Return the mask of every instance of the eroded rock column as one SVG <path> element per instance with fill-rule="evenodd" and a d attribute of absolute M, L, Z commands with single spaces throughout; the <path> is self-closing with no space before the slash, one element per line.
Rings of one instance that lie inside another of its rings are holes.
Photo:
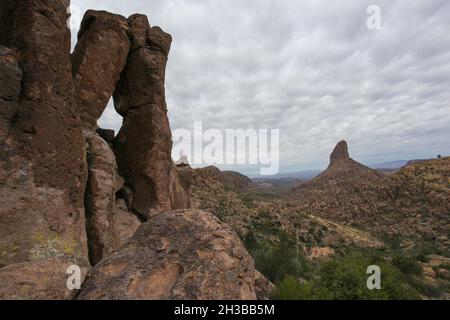
<path fill-rule="evenodd" d="M 170 35 L 164 32 L 158 27 L 151 28 L 145 15 L 133 15 L 128 20 L 131 39 L 131 50 L 126 68 L 122 74 L 114 96 L 115 108 L 124 117 L 124 121 L 115 143 L 119 171 L 134 192 L 132 207 L 140 216 L 146 219 L 162 212 L 177 208 L 186 208 L 188 204 L 188 198 L 179 182 L 175 167 L 171 158 L 171 133 L 167 113 L 167 108 L 165 98 L 165 70 L 172 39 Z"/>
<path fill-rule="evenodd" d="M 108 102 L 112 95 L 121 73 L 126 63 L 130 46 L 130 41 L 127 34 L 128 26 L 126 19 L 122 16 L 102 11 L 88 10 L 84 16 L 78 36 L 78 42 L 72 56 L 72 70 L 74 77 L 78 100 L 78 112 L 85 128 L 93 129 L 106 107 Z"/>

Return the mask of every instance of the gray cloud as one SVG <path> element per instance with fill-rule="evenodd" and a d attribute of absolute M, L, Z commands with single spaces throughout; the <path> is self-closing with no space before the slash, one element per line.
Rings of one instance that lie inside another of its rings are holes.
<path fill-rule="evenodd" d="M 79 5 L 83 11 L 89 8 L 108 10 L 127 16 L 135 12 L 147 13 L 152 25 L 158 25 L 172 34 L 174 40 L 167 72 L 167 96 L 172 129 L 192 127 L 194 121 L 202 120 L 206 128 L 279 128 L 281 132 L 281 165 L 283 170 L 295 170 L 321 168 L 327 164 L 329 154 L 336 142 L 342 139 L 348 140 L 353 157 L 366 163 L 427 157 L 450 153 L 450 32 L 450 2 L 446 0 L 349 0 L 259 1 L 144 0 L 114 1 L 72 0 L 72 4 Z M 379 32 L 366 29 L 366 7 L 371 4 L 380 5 L 382 12 L 382 28 Z M 100 125 L 118 129 L 122 121 L 110 105 L 100 121 Z"/>

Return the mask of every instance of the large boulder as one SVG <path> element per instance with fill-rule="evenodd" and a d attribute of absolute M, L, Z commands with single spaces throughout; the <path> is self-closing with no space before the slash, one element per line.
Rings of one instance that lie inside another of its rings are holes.
<path fill-rule="evenodd" d="M 140 214 L 143 218 L 148 219 L 152 216 L 173 209 L 182 209 L 189 206 L 188 197 L 180 184 L 175 167 L 171 158 L 172 139 L 167 112 L 167 107 L 165 99 L 165 70 L 171 43 L 171 36 L 157 27 L 150 27 L 147 17 L 143 15 L 133 15 L 128 20 L 131 38 L 131 49 L 126 67 L 123 72 L 114 95 L 115 108 L 125 119 L 115 142 L 119 172 L 125 179 L 127 184 L 134 191 L 132 209 Z"/>
<path fill-rule="evenodd" d="M 78 290 L 69 290 L 67 286 L 68 278 L 72 271 L 68 268 L 76 264 L 72 263 L 61 257 L 55 257 L 47 259 L 41 259 L 31 263 L 21 263 L 3 268 L 0 273 L 0 300 L 27 300 L 31 299 L 36 300 L 59 300 L 63 299 L 67 300 L 74 299 Z M 85 266 L 80 268 L 81 281 L 85 278 L 89 268 Z"/>
<path fill-rule="evenodd" d="M 0 73 L 11 78 L 1 80 L 2 94 L 6 89 L 10 98 L 2 99 L 1 124 L 2 138 L 0 154 L 0 276 L 2 297 L 38 298 L 66 298 L 75 295 L 59 277 L 54 277 L 56 271 L 54 260 L 58 260 L 62 269 L 75 264 L 85 269 L 89 267 L 84 208 L 84 192 L 87 175 L 85 156 L 85 144 L 79 120 L 76 114 L 76 100 L 70 64 L 70 32 L 66 25 L 68 1 L 25 0 L 21 1 L 2 0 L 0 16 L 8 16 L 9 25 L 0 24 L 0 44 L 15 48 L 17 60 L 9 53 L 1 58 Z M 7 109 L 3 109 L 3 104 L 7 104 Z M 4 135 L 5 127 L 8 132 Z"/>
<path fill-rule="evenodd" d="M 126 63 L 130 47 L 130 41 L 127 34 L 128 26 L 126 19 L 121 16 L 103 11 L 88 10 L 84 16 L 78 35 L 78 42 L 72 56 L 72 70 L 74 77 L 78 96 L 79 110 L 79 114 L 85 127 L 91 129 L 96 125 L 97 121 L 103 113 L 119 79 L 122 71 Z"/>
<path fill-rule="evenodd" d="M 257 299 L 255 285 L 257 279 L 261 284 L 261 275 L 257 273 L 252 259 L 234 232 L 211 214 L 203 211 L 181 210 L 161 214 L 141 226 L 135 234 L 120 251 L 114 253 L 101 261 L 94 269 L 82 288 L 79 299 L 245 299 Z"/>

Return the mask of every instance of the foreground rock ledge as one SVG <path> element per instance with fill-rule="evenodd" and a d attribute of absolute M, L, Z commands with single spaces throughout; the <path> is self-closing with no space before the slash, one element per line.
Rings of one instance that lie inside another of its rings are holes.
<path fill-rule="evenodd" d="M 102 260 L 93 270 L 83 286 L 79 299 L 204 299 L 230 299 L 253 300 L 257 298 L 255 284 L 259 275 L 254 267 L 254 262 L 234 232 L 211 214 L 203 211 L 179 210 L 159 215 L 139 228 L 133 238 L 128 241 L 122 249 Z"/>

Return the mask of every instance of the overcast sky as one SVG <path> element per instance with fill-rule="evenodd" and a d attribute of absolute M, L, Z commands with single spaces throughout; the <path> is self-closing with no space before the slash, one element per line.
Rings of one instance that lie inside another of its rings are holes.
<path fill-rule="evenodd" d="M 137 12 L 147 14 L 152 25 L 158 25 L 174 36 L 167 72 L 167 99 L 172 130 L 179 128 L 192 128 L 194 121 L 202 120 L 205 128 L 257 128 L 280 129 L 281 172 L 324 168 L 328 163 L 328 157 L 335 144 L 343 138 L 348 141 L 352 158 L 367 164 L 403 159 L 434 157 L 438 154 L 450 155 L 450 1 L 446 0 L 296 0 L 228 0 L 224 1 L 208 0 L 96 0 L 71 0 L 84 11 L 89 8 L 107 10 L 127 16 Z M 366 25 L 367 16 L 366 9 L 371 3 L 381 8 L 382 27 L 380 31 L 369 30 Z M 100 126 L 117 129 L 121 126 L 121 119 L 110 105 L 100 121 Z"/>

